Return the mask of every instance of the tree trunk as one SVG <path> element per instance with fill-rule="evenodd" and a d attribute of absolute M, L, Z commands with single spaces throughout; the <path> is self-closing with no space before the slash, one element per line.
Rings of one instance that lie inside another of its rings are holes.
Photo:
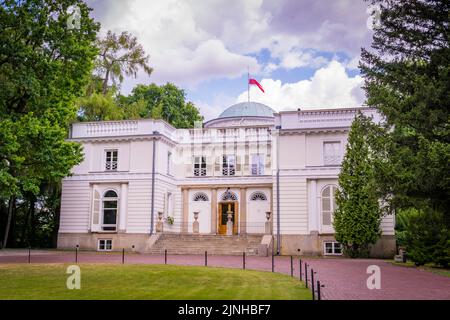
<path fill-rule="evenodd" d="M 15 197 L 13 196 L 11 196 L 9 200 L 8 210 L 8 214 L 7 219 L 5 230 L 3 244 L 3 248 L 6 248 L 7 244 L 8 237 L 9 233 L 13 211 L 14 201 L 15 203 Z"/>
<path fill-rule="evenodd" d="M 29 241 L 27 232 L 30 218 L 32 205 L 34 206 L 35 205 L 31 203 L 33 202 L 30 195 L 28 199 L 29 201 L 29 208 L 27 211 L 26 217 L 25 218 L 23 227 L 22 232 L 21 239 L 22 245 L 26 246 L 29 245 Z"/>
<path fill-rule="evenodd" d="M 106 95 L 107 91 L 109 78 L 110 71 L 111 70 L 107 69 L 104 81 L 103 82 L 103 87 L 102 91 L 103 95 Z"/>
<path fill-rule="evenodd" d="M 35 233 L 36 229 L 35 220 L 35 204 L 36 198 L 33 194 L 32 199 L 32 201 L 33 207 L 30 206 L 30 218 L 31 226 L 29 242 L 30 246 L 33 247 L 35 246 Z"/>
<path fill-rule="evenodd" d="M 16 246 L 16 233 L 17 213 L 17 201 L 14 201 L 13 204 L 11 220 L 9 232 L 9 237 L 8 241 L 10 249 L 11 248 L 15 248 Z"/>
<path fill-rule="evenodd" d="M 55 224 L 53 232 L 52 246 L 53 248 L 57 248 L 57 244 L 59 228 L 60 220 L 60 207 L 61 209 L 60 202 L 59 202 L 58 206 L 55 209 Z"/>

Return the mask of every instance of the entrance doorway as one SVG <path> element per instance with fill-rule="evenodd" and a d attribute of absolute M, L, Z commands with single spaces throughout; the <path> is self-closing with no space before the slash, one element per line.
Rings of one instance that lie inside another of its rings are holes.
<path fill-rule="evenodd" d="M 228 211 L 232 211 L 232 216 L 231 220 L 233 221 L 233 234 L 237 234 L 238 232 L 238 218 L 237 211 L 238 203 L 236 202 L 225 202 L 223 203 L 219 203 L 218 214 L 218 233 L 221 235 L 226 235 L 227 231 Z"/>

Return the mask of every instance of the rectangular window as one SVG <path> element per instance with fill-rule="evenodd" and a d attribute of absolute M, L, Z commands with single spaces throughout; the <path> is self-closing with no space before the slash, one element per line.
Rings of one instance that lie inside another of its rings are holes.
<path fill-rule="evenodd" d="M 105 153 L 105 170 L 110 171 L 116 171 L 118 166 L 118 150 L 106 150 Z"/>
<path fill-rule="evenodd" d="M 194 157 L 194 166 L 193 170 L 194 176 L 206 176 L 206 157 L 200 156 L 196 156 L 198 157 Z"/>
<path fill-rule="evenodd" d="M 170 175 L 172 174 L 172 153 L 170 152 L 168 152 L 167 161 L 167 174 Z"/>
<path fill-rule="evenodd" d="M 171 216 L 172 218 L 174 214 L 173 209 L 173 196 L 171 192 L 167 193 L 167 197 L 166 212 L 166 216 Z"/>
<path fill-rule="evenodd" d="M 342 253 L 341 244 L 337 242 L 324 242 L 324 255 L 342 255 Z"/>
<path fill-rule="evenodd" d="M 225 155 L 224 157 L 223 155 L 222 170 L 223 175 L 228 176 L 230 176 L 235 175 L 236 169 L 236 159 L 235 155 Z"/>
<path fill-rule="evenodd" d="M 260 154 L 253 154 L 251 158 L 251 174 L 254 175 L 264 175 L 264 165 L 265 167 L 264 160 L 264 155 Z"/>
<path fill-rule="evenodd" d="M 342 161 L 341 148 L 341 143 L 339 142 L 324 142 L 323 147 L 323 157 L 324 165 L 340 165 Z"/>
<path fill-rule="evenodd" d="M 111 251 L 112 249 L 112 239 L 99 239 L 98 242 L 98 251 Z"/>

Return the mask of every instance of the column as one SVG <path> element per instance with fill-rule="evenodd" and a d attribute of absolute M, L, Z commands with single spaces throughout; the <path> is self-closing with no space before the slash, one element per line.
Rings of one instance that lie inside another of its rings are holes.
<path fill-rule="evenodd" d="M 246 229 L 247 224 L 246 205 L 247 205 L 246 188 L 241 188 L 240 191 L 240 220 L 239 218 L 240 227 L 239 234 L 246 234 L 247 228 Z"/>
<path fill-rule="evenodd" d="M 120 200 L 119 222 L 119 232 L 125 232 L 126 230 L 126 220 L 127 212 L 128 188 L 128 184 L 126 183 L 122 183 L 121 185 Z"/>
<path fill-rule="evenodd" d="M 319 227 L 319 213 L 317 209 L 317 181 L 315 180 L 310 180 L 309 196 L 308 201 L 309 199 L 308 212 L 308 224 L 310 235 L 312 232 L 317 233 L 318 233 Z"/>
<path fill-rule="evenodd" d="M 215 188 L 211 190 L 211 234 L 216 234 L 217 232 L 217 209 L 218 211 L 217 204 L 217 188 L 216 190 Z"/>
<path fill-rule="evenodd" d="M 188 226 L 189 206 L 189 189 L 183 189 L 183 208 L 182 221 L 181 232 L 184 233 L 188 233 Z"/>

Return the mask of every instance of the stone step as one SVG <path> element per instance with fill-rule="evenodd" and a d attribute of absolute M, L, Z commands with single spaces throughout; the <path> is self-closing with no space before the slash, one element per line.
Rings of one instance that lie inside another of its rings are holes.
<path fill-rule="evenodd" d="M 210 255 L 235 255 L 239 256 L 243 254 L 243 252 L 245 252 L 247 256 L 257 255 L 258 253 L 257 249 L 253 249 L 255 250 L 249 250 L 243 251 L 237 250 L 238 251 L 231 250 L 233 251 L 227 250 L 206 250 L 209 256 Z M 182 250 L 172 251 L 168 250 L 168 255 L 204 255 L 205 251 L 201 250 Z M 146 253 L 151 254 L 164 254 L 165 251 L 163 249 L 159 250 L 155 250 L 151 249 L 153 250 L 146 251 Z"/>
<path fill-rule="evenodd" d="M 262 239 L 262 235 L 242 235 L 226 236 L 220 235 L 166 234 L 161 234 L 156 242 L 144 252 L 155 254 L 164 254 L 165 250 L 167 250 L 169 254 L 197 254 L 202 255 L 206 251 L 212 255 L 242 255 L 244 251 L 248 255 L 258 255 L 258 247 L 260 244 Z"/>

